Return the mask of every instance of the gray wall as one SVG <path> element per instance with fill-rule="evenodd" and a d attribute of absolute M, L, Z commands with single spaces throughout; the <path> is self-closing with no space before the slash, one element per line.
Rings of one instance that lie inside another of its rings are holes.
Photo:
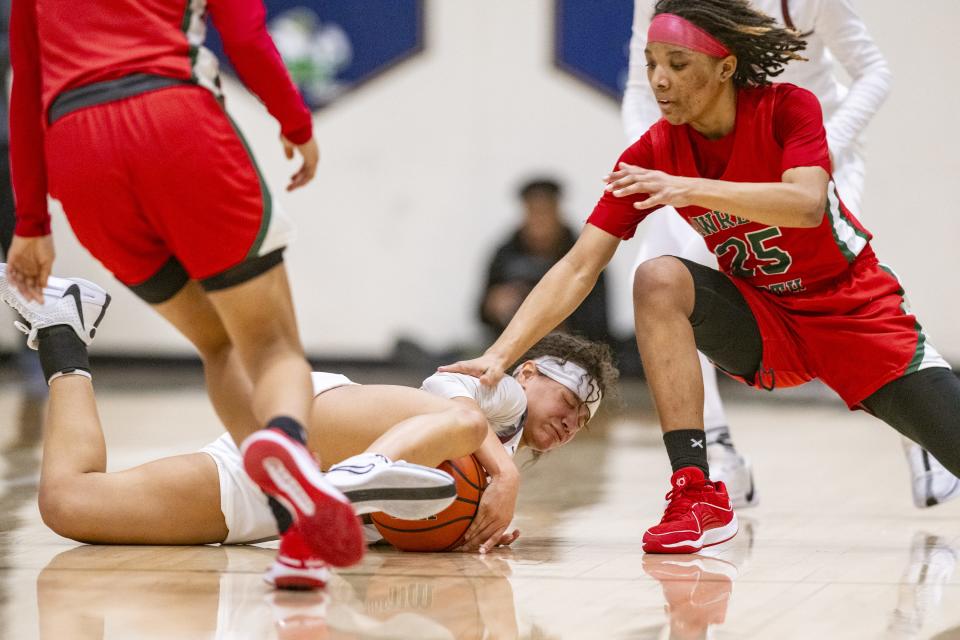
<path fill-rule="evenodd" d="M 479 338 L 474 311 L 483 265 L 493 245 L 513 226 L 518 211 L 512 192 L 520 179 L 534 173 L 553 173 L 567 183 L 566 211 L 571 224 L 583 223 L 600 192 L 600 180 L 625 145 L 617 104 L 553 69 L 551 62 L 551 3 L 544 0 L 428 2 L 426 53 L 348 96 L 315 119 L 323 160 L 316 182 L 301 192 L 286 195 L 282 185 L 294 168 L 283 159 L 275 125 L 258 102 L 234 85 L 228 85 L 228 106 L 246 133 L 276 194 L 298 225 L 300 238 L 287 254 L 306 348 L 314 356 L 385 356 L 397 335 L 404 334 L 435 348 Z M 960 136 L 953 121 L 960 109 L 952 31 L 960 21 L 960 4 L 954 0 L 920 0 L 906 4 L 889 0 L 860 0 L 858 7 L 895 72 L 893 94 L 869 130 L 865 217 L 882 260 L 896 267 L 933 342 L 949 359 L 960 361 L 960 334 L 954 328 L 960 307 L 953 277 L 960 269 L 955 243 L 960 237 L 960 220 L 951 197 L 960 179 Z M 97 342 L 101 352 L 188 354 L 188 344 L 100 269 L 74 241 L 60 213 L 55 222 L 59 274 L 83 275 L 108 284 L 117 297 Z M 637 246 L 636 240 L 623 245 L 610 271 L 614 323 L 624 332 L 630 328 L 629 272 Z M 5 327 L 0 340 L 12 339 Z"/>

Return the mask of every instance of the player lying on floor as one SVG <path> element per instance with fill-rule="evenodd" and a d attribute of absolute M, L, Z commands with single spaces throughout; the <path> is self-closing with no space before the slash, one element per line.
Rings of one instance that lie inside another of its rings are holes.
<path fill-rule="evenodd" d="M 484 552 L 515 540 L 520 532 L 505 533 L 513 517 L 520 478 L 512 457 L 519 446 L 542 452 L 569 442 L 595 413 L 602 397 L 617 380 L 609 348 L 571 335 L 551 334 L 534 346 L 496 387 L 483 387 L 475 377 L 439 372 L 426 380 L 421 389 L 383 385 L 358 385 L 339 374 L 313 373 L 314 397 L 310 411 L 308 446 L 324 461 L 341 461 L 327 469 L 326 478 L 353 500 L 358 513 L 384 511 L 401 518 L 422 518 L 442 510 L 453 500 L 450 476 L 433 468 L 444 461 L 473 453 L 492 478 L 462 548 Z M 0 297 L 19 310 L 29 323 L 29 343 L 38 349 L 50 387 L 39 496 L 43 522 L 60 535 L 83 542 L 103 544 L 167 544 L 250 543 L 278 537 L 277 525 L 263 494 L 244 472 L 240 453 L 228 432 L 196 453 L 167 457 L 119 472 L 106 472 L 106 452 L 86 352 L 102 314 L 106 292 L 87 281 L 50 278 L 44 292 L 45 304 L 27 303 L 8 285 L 0 269 Z M 279 557 L 266 579 L 277 586 L 322 586 L 327 568 L 310 553 L 293 524 L 282 537 Z M 387 491 L 414 484 L 417 491 L 401 500 L 387 500 Z M 69 290 L 78 287 L 83 310 Z M 407 460 L 429 468 L 392 460 Z"/>

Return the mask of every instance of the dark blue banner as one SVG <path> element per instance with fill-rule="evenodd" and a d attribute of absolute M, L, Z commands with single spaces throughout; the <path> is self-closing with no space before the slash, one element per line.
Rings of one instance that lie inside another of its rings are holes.
<path fill-rule="evenodd" d="M 309 106 L 315 110 L 326 106 L 348 91 L 352 90 L 422 50 L 424 37 L 423 0 L 265 0 L 268 28 L 293 78 Z M 211 25 L 206 44 L 220 59 L 222 69 L 232 73 L 215 26 Z"/>
<path fill-rule="evenodd" d="M 633 0 L 554 0 L 554 62 L 557 67 L 589 85 L 619 101 L 622 96 L 626 81 L 628 65 L 629 45 L 633 15 Z"/>

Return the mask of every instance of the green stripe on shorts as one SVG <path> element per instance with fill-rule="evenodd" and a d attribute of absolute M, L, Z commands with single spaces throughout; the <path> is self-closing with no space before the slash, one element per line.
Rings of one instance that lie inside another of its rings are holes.
<path fill-rule="evenodd" d="M 257 175 L 260 187 L 263 208 L 260 227 L 256 237 L 245 259 L 259 256 L 259 252 L 270 226 L 272 215 L 272 197 L 265 181 L 248 143 L 246 139 L 232 118 L 224 111 L 233 128 L 244 147 Z"/>

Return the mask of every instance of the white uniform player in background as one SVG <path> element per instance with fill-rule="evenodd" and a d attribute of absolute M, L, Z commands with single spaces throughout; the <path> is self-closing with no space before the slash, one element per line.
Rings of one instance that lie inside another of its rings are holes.
<path fill-rule="evenodd" d="M 862 221 L 865 215 L 861 207 L 865 174 L 863 132 L 890 92 L 891 74 L 886 61 L 849 0 L 751 0 L 754 6 L 803 35 L 808 44 L 803 54 L 810 61 L 790 63 L 776 81 L 791 83 L 812 91 L 821 101 L 829 146 L 834 164 L 833 176 L 846 205 Z M 705 397 L 704 424 L 708 440 L 708 456 L 712 479 L 725 481 L 735 507 L 754 506 L 758 501 L 750 463 L 734 447 L 717 385 L 716 368 L 701 354 Z M 662 116 L 648 84 L 644 49 L 655 0 L 635 0 L 628 80 L 622 104 L 622 115 L 626 135 L 632 143 Z M 634 266 L 660 255 L 677 255 L 717 269 L 716 257 L 708 250 L 701 237 L 672 208 L 664 207 L 643 221 L 646 231 Z M 914 503 L 920 508 L 934 505 L 960 494 L 960 481 L 917 444 L 903 440 L 911 472 Z M 840 79 L 843 72 L 850 80 L 846 83 Z"/>

